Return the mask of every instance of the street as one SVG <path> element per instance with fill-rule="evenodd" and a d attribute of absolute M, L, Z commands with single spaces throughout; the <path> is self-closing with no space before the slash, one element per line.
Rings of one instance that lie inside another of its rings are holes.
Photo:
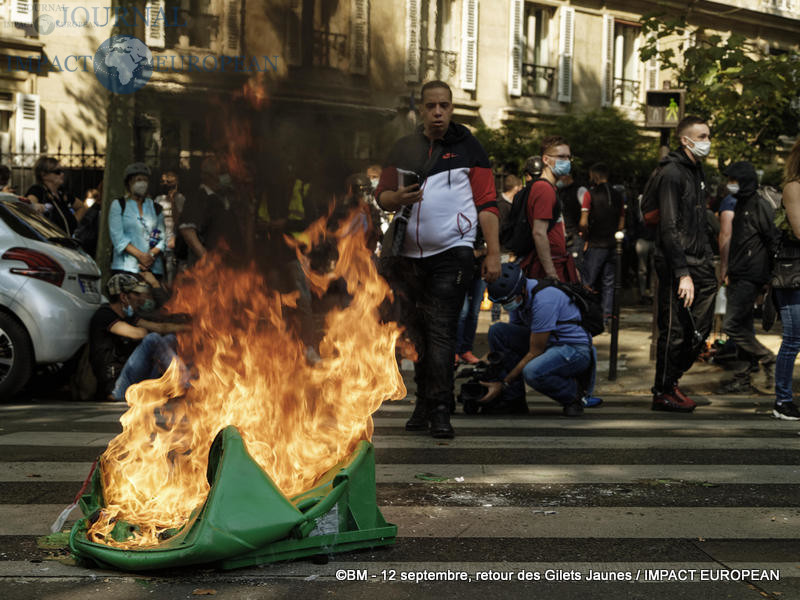
<path fill-rule="evenodd" d="M 0 567 L 4 599 L 53 598 L 188 598 L 211 593 L 223 598 L 344 597 L 348 598 L 453 597 L 632 598 L 787 599 L 800 597 L 800 426 L 771 418 L 772 398 L 705 395 L 708 403 L 689 415 L 652 412 L 648 394 L 603 394 L 604 406 L 586 411 L 584 418 L 565 419 L 555 403 L 529 392 L 530 416 L 512 417 L 454 416 L 457 438 L 446 442 L 403 431 L 412 406 L 408 400 L 385 403 L 375 416 L 377 499 L 385 519 L 398 525 L 397 543 L 390 547 L 233 571 L 198 568 L 132 575 L 75 565 L 62 545 L 49 548 L 45 538 L 54 519 L 74 498 L 96 457 L 119 430 L 123 406 L 52 400 L 1 404 Z M 627 371 L 613 389 L 647 376 Z M 76 508 L 65 528 L 81 515 Z M 410 388 L 413 384 L 410 371 L 403 371 Z"/>

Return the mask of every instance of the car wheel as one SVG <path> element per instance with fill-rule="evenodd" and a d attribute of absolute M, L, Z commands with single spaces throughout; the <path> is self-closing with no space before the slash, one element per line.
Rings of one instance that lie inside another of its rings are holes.
<path fill-rule="evenodd" d="M 28 382 L 33 368 L 33 355 L 31 342 L 24 328 L 9 315 L 0 312 L 0 398 L 8 398 Z"/>

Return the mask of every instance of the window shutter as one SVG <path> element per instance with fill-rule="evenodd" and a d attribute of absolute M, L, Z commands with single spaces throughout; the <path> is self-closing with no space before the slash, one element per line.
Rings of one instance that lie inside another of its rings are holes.
<path fill-rule="evenodd" d="M 165 22 L 166 18 L 165 7 L 165 0 L 147 0 L 145 7 L 146 24 L 145 27 L 145 44 L 150 48 L 165 48 Z"/>
<path fill-rule="evenodd" d="M 614 53 L 615 45 L 614 18 L 610 15 L 603 15 L 603 33 L 602 56 L 602 89 L 601 106 L 609 106 L 613 103 L 614 87 Z"/>
<path fill-rule="evenodd" d="M 420 0 L 407 0 L 406 5 L 406 53 L 405 76 L 407 82 L 415 82 L 419 81 L 420 61 Z"/>
<path fill-rule="evenodd" d="M 239 0 L 226 0 L 225 5 L 223 36 L 223 51 L 226 56 L 238 56 L 241 52 L 241 9 Z"/>
<path fill-rule="evenodd" d="M 659 73 L 660 69 L 659 67 L 658 54 L 649 59 L 646 65 L 646 84 L 648 90 L 655 90 L 659 89 Z M 659 40 L 656 40 L 656 45 L 655 47 L 658 52 L 659 49 Z"/>
<path fill-rule="evenodd" d="M 573 7 L 562 7 L 560 10 L 560 25 L 558 79 L 558 102 L 572 102 L 572 70 L 574 39 L 574 18 L 575 12 Z"/>
<path fill-rule="evenodd" d="M 38 95 L 17 93 L 16 98 L 15 131 L 15 152 L 19 154 L 23 164 L 33 164 L 40 150 L 40 139 L 41 135 L 40 122 L 40 99 Z"/>
<path fill-rule="evenodd" d="M 369 61 L 369 4 L 368 0 L 351 0 L 351 33 L 350 38 L 351 42 L 350 53 L 350 70 L 352 73 L 364 75 L 368 73 Z"/>
<path fill-rule="evenodd" d="M 16 23 L 33 25 L 33 0 L 12 0 L 11 13 L 11 20 Z"/>
<path fill-rule="evenodd" d="M 477 68 L 477 57 L 478 49 L 477 45 L 478 31 L 478 23 L 479 13 L 478 0 L 462 0 L 462 49 L 461 72 L 461 87 L 465 90 L 476 90 Z"/>
<path fill-rule="evenodd" d="M 287 57 L 287 63 L 291 66 L 300 66 L 302 63 L 302 0 L 289 0 L 289 10 L 287 16 L 287 36 L 286 36 L 288 48 Z"/>
<path fill-rule="evenodd" d="M 522 68 L 523 38 L 524 0 L 512 0 L 511 4 L 509 34 L 509 57 L 508 80 L 508 92 L 510 96 L 521 96 L 522 90 Z"/>

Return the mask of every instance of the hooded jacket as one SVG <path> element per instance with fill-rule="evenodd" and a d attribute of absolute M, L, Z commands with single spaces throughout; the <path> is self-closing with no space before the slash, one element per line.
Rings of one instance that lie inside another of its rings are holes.
<path fill-rule="evenodd" d="M 774 211 L 769 202 L 758 194 L 758 179 L 754 166 L 746 161 L 732 163 L 725 173 L 728 177 L 737 181 L 740 187 L 736 196 L 737 202 L 735 207 L 730 246 L 729 263 L 727 274 L 731 280 L 747 280 L 759 285 L 766 283 L 771 277 L 771 259 L 772 249 L 777 237 L 777 231 L 774 225 Z"/>
<path fill-rule="evenodd" d="M 398 189 L 398 169 L 415 172 L 424 176 L 422 184 L 423 198 L 413 205 L 401 255 L 416 258 L 431 256 L 457 246 L 473 247 L 478 230 L 478 213 L 486 209 L 498 216 L 495 185 L 488 157 L 479 142 L 464 126 L 451 122 L 441 142 L 430 140 L 424 135 L 421 127 L 413 134 L 400 139 L 391 150 L 375 193 L 377 199 L 383 191 Z M 439 157 L 426 173 L 421 173 L 426 162 L 440 142 L 442 146 Z"/>
<path fill-rule="evenodd" d="M 671 152 L 660 162 L 659 185 L 658 191 L 659 196 L 660 219 L 656 241 L 656 253 L 667 260 L 676 278 L 689 274 L 689 267 L 703 264 L 712 260 L 712 251 L 708 235 L 708 224 L 706 214 L 706 189 L 704 173 L 700 162 L 693 162 L 682 148 Z"/>

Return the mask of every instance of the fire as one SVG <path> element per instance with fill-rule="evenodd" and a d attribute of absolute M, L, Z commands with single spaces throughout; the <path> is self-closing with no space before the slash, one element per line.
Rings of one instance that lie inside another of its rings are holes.
<path fill-rule="evenodd" d="M 339 258 L 330 274 L 308 273 L 313 290 L 324 291 L 331 280 L 343 277 L 352 300 L 346 307 L 332 310 L 326 317 L 325 335 L 318 349 L 323 360 L 312 367 L 305 359 L 305 346 L 286 325 L 285 309 L 294 305 L 295 298 L 269 291 L 256 271 L 238 272 L 225 266 L 219 256 L 210 256 L 180 282 L 170 309 L 192 314 L 192 331 L 179 335 L 180 354 L 195 377 L 186 389 L 187 371 L 174 362 L 161 379 L 143 382 L 128 389 L 126 399 L 130 409 L 120 418 L 124 431 L 111 442 L 101 458 L 103 493 L 106 508 L 88 532 L 90 540 L 125 548 L 149 546 L 174 533 L 204 501 L 209 490 L 206 475 L 208 452 L 215 435 L 228 424 L 238 427 L 249 452 L 288 498 L 311 488 L 323 474 L 351 453 L 359 440 L 372 439 L 372 415 L 384 400 L 405 397 L 405 388 L 395 360 L 395 345 L 401 332 L 395 323 L 380 323 L 378 307 L 391 294 L 385 281 L 379 276 L 361 230 L 353 232 L 348 223 L 336 234 Z M 135 526 L 132 539 L 116 543 L 110 534 L 119 521 Z M 323 234 L 324 222 L 314 225 L 311 238 L 318 241 Z"/>

